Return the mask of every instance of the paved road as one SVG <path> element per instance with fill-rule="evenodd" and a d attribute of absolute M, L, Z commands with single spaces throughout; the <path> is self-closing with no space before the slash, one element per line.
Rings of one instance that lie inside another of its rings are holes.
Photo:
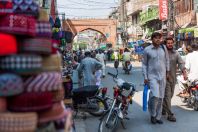
<path fill-rule="evenodd" d="M 136 63 L 135 62 L 133 71 L 131 75 L 125 75 L 122 70 L 123 69 L 119 68 L 119 76 L 124 79 L 128 81 L 133 82 L 137 85 L 137 90 L 140 91 L 136 93 L 134 97 L 134 101 L 133 105 L 129 108 L 129 114 L 130 120 L 126 120 L 125 122 L 127 129 L 123 130 L 121 126 L 118 127 L 117 132 L 197 132 L 198 130 L 198 111 L 194 111 L 191 109 L 185 107 L 183 103 L 181 103 L 180 99 L 176 96 L 173 97 L 173 102 L 172 100 L 173 107 L 173 111 L 176 115 L 177 119 L 177 122 L 175 123 L 170 122 L 163 118 L 164 124 L 162 125 L 157 125 L 159 124 L 154 125 L 150 124 L 150 118 L 148 112 L 143 112 L 142 109 L 142 93 L 143 87 L 138 85 L 142 84 L 143 80 L 142 74 L 141 71 L 141 65 L 140 63 Z M 89 117 L 85 120 L 86 130 L 86 132 L 97 132 L 98 130 L 99 119 L 91 116 L 87 116 Z M 103 85 L 109 88 L 109 94 L 112 94 L 112 87 L 114 84 L 111 77 L 107 75 L 105 79 L 103 79 Z M 110 64 L 107 64 L 107 71 L 114 72 L 115 70 L 112 63 L 108 63 Z M 174 93 L 178 93 L 178 88 L 176 88 L 176 92 Z"/>

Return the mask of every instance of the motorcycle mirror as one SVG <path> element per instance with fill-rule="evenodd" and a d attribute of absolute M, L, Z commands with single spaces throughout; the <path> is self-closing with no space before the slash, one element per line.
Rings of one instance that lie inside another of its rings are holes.
<path fill-rule="evenodd" d="M 117 69 L 119 65 L 119 61 L 116 60 L 114 63 L 114 68 L 116 68 Z"/>

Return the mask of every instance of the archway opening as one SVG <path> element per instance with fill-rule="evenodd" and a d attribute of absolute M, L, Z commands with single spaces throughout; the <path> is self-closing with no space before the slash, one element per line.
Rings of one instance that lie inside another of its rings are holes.
<path fill-rule="evenodd" d="M 105 48 L 107 41 L 107 39 L 105 35 L 101 32 L 97 30 L 89 28 L 85 29 L 84 29 L 80 31 L 75 35 L 73 43 L 73 48 L 74 50 L 78 50 L 79 48 L 84 49 L 89 49 L 94 50 L 100 48 Z"/>

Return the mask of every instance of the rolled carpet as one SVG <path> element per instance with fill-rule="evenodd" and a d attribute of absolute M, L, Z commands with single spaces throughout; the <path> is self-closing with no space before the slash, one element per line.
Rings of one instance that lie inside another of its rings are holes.
<path fill-rule="evenodd" d="M 61 88 L 61 89 L 53 91 L 52 90 L 53 100 L 52 98 L 53 102 L 59 102 L 63 100 L 64 100 L 65 92 L 64 93 L 64 88 Z"/>
<path fill-rule="evenodd" d="M 38 122 L 37 114 L 33 112 L 31 113 L 0 113 L 0 132 L 35 132 L 35 131 L 37 127 L 37 120 Z"/>
<path fill-rule="evenodd" d="M 43 57 L 43 59 L 42 63 L 43 61 L 42 66 L 43 66 L 42 71 L 56 71 L 60 72 L 61 70 L 61 56 L 57 54 L 52 54 L 54 55 L 50 55 L 49 57 Z"/>

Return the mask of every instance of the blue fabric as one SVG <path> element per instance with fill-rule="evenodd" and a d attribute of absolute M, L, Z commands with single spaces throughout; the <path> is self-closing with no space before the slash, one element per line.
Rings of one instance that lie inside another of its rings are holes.
<path fill-rule="evenodd" d="M 147 100 L 149 87 L 148 85 L 144 85 L 143 98 L 143 111 L 145 111 L 146 113 L 147 109 Z"/>

